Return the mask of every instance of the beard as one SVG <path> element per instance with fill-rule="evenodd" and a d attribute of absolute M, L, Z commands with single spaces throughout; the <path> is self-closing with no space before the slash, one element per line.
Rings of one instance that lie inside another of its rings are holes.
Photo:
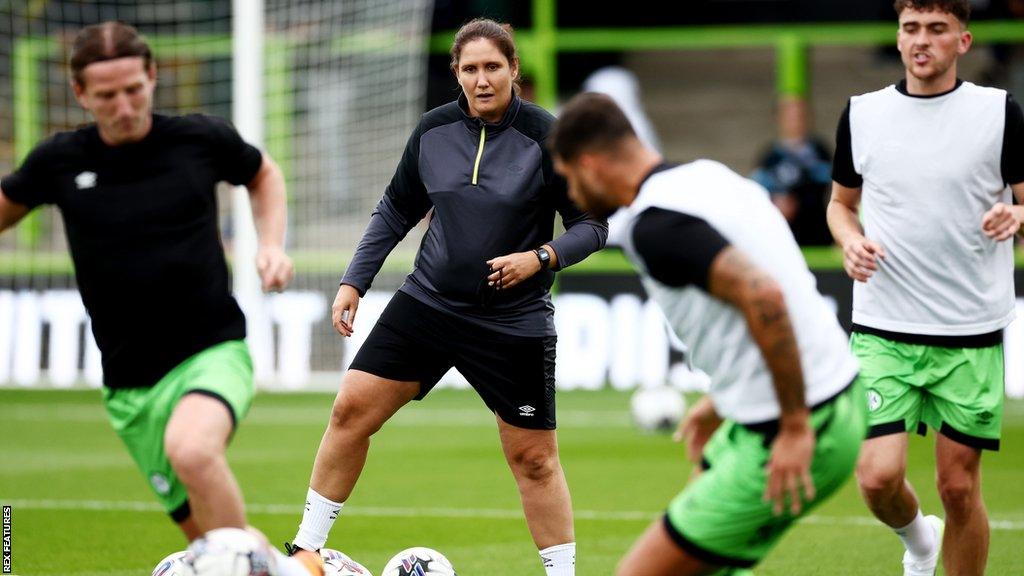
<path fill-rule="evenodd" d="M 608 203 L 601 202 L 601 203 L 591 205 L 590 209 L 586 210 L 591 216 L 602 219 L 607 219 L 618 210 L 619 207 Z"/>
<path fill-rule="evenodd" d="M 576 205 L 593 217 L 605 219 L 614 213 L 620 207 L 615 205 L 603 195 L 583 185 L 579 185 L 578 192 L 573 200 Z"/>

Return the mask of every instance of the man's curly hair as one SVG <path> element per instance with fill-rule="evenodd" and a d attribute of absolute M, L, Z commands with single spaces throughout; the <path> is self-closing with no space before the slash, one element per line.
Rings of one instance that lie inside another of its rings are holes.
<path fill-rule="evenodd" d="M 898 16 L 906 9 L 912 9 L 922 11 L 936 11 L 948 13 L 953 15 L 965 26 L 968 24 L 971 11 L 971 6 L 969 0 L 895 0 L 894 8 Z"/>

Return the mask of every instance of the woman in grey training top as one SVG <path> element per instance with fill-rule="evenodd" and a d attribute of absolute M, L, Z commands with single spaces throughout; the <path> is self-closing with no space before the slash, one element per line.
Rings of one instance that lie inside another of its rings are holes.
<path fill-rule="evenodd" d="M 570 497 L 558 456 L 555 428 L 555 335 L 550 288 L 554 272 L 578 262 L 604 246 L 608 226 L 578 209 L 568 198 L 566 184 L 554 171 L 545 142 L 554 118 L 538 106 L 518 98 L 519 62 L 509 26 L 482 19 L 465 24 L 454 38 L 451 67 L 463 91 L 458 100 L 425 113 L 412 134 L 394 176 L 373 214 L 342 282 L 333 306 L 333 324 L 341 335 L 351 336 L 359 303 L 390 251 L 433 208 L 434 212 L 417 256 L 415 268 L 383 313 L 343 378 L 313 469 L 304 515 L 293 546 L 314 550 L 323 547 L 333 523 L 363 468 L 371 436 L 405 403 L 423 398 L 450 367 L 457 367 L 495 414 L 504 453 L 519 487 L 526 520 L 549 576 L 574 575 L 575 547 Z M 554 212 L 560 213 L 567 232 L 553 240 Z"/>

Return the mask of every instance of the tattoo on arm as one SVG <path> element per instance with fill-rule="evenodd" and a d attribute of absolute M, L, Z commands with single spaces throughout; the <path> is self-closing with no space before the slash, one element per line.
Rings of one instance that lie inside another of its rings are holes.
<path fill-rule="evenodd" d="M 746 319 L 751 336 L 759 347 L 772 376 L 779 404 L 783 414 L 791 413 L 806 408 L 803 375 L 796 338 L 781 288 L 774 279 L 754 264 L 732 245 L 721 251 L 714 260 L 709 275 L 708 289 L 712 295 L 739 309 Z"/>

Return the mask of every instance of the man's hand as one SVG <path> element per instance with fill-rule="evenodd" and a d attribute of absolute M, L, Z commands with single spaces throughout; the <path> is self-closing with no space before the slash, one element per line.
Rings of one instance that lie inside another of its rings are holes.
<path fill-rule="evenodd" d="M 500 290 L 510 288 L 531 277 L 541 270 L 541 263 L 533 251 L 516 253 L 499 257 L 486 262 L 492 272 L 488 277 L 488 285 Z"/>
<path fill-rule="evenodd" d="M 360 295 L 354 287 L 347 284 L 342 284 L 339 288 L 337 295 L 332 306 L 332 322 L 334 327 L 342 336 L 349 337 L 352 335 L 353 331 L 354 322 L 360 299 Z"/>
<path fill-rule="evenodd" d="M 696 464 L 701 462 L 704 448 L 709 439 L 721 424 L 722 420 L 715 411 L 709 396 L 704 396 L 687 414 L 685 418 L 681 421 L 678 428 L 672 438 L 677 442 L 685 442 L 687 456 L 690 461 Z"/>
<path fill-rule="evenodd" d="M 847 241 L 843 246 L 844 268 L 849 277 L 857 281 L 866 282 L 878 268 L 879 259 L 886 259 L 886 254 L 883 248 L 878 244 L 859 234 Z"/>
<path fill-rule="evenodd" d="M 294 271 L 292 262 L 283 249 L 277 246 L 261 246 L 257 253 L 256 261 L 257 269 L 261 279 L 262 291 L 267 292 L 274 291 L 278 292 L 284 289 L 293 277 Z"/>
<path fill-rule="evenodd" d="M 809 413 L 804 411 L 797 415 L 782 418 L 778 434 L 772 444 L 771 456 L 765 470 L 768 475 L 764 500 L 773 502 L 773 514 L 780 515 L 784 512 L 787 494 L 790 501 L 790 511 L 794 516 L 799 514 L 802 508 L 801 488 L 805 499 L 809 501 L 815 498 L 815 488 L 810 473 L 810 469 L 816 442 L 814 432 L 809 423 Z"/>
<path fill-rule="evenodd" d="M 1000 242 L 1011 238 L 1019 231 L 1021 224 L 1018 207 L 1014 207 L 1001 202 L 995 204 L 989 211 L 985 213 L 982 219 L 982 230 L 988 237 Z"/>

